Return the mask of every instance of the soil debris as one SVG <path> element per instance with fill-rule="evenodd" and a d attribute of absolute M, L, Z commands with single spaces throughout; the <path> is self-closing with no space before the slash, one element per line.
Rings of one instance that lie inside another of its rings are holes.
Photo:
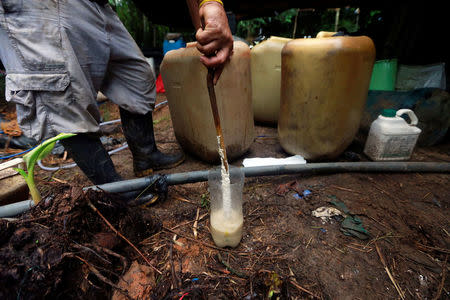
<path fill-rule="evenodd" d="M 124 272 L 127 265 L 125 258 L 135 257 L 132 249 L 110 231 L 101 218 L 90 208 L 88 202 L 93 203 L 121 232 L 125 232 L 130 240 L 137 243 L 159 230 L 160 226 L 154 217 L 149 214 L 144 214 L 139 208 L 132 209 L 125 206 L 123 200 L 111 194 L 90 191 L 84 192 L 78 187 L 61 185 L 56 188 L 59 192 L 52 201 L 41 201 L 37 207 L 16 220 L 12 221 L 0 220 L 0 287 L 0 299 L 35 299 L 64 297 L 75 298 L 109 298 L 117 286 L 114 282 L 119 281 L 120 274 Z"/>

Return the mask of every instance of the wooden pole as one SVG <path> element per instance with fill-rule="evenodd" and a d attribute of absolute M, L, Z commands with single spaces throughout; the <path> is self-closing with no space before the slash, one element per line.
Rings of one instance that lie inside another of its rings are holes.
<path fill-rule="evenodd" d="M 292 39 L 295 39 L 296 33 L 298 22 L 298 18 L 300 10 L 301 9 L 297 9 L 297 12 L 295 17 L 294 26 L 293 30 Z"/>
<path fill-rule="evenodd" d="M 336 8 L 335 23 L 335 30 L 333 31 L 337 32 L 338 30 L 339 23 L 340 13 L 340 8 Z"/>
<path fill-rule="evenodd" d="M 221 125 L 220 118 L 218 110 L 216 98 L 213 79 L 214 79 L 214 71 L 212 68 L 208 68 L 207 81 L 207 85 L 210 101 L 212 111 L 216 130 L 217 137 L 219 140 L 219 150 L 223 153 L 222 162 L 224 166 L 227 173 L 229 173 L 229 168 L 227 158 L 226 150 L 223 137 Z"/>

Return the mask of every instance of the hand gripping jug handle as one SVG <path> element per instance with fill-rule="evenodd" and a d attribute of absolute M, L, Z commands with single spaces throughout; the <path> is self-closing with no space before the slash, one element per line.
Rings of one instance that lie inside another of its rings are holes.
<path fill-rule="evenodd" d="M 411 122 L 409 124 L 410 126 L 414 126 L 418 124 L 418 119 L 417 117 L 412 110 L 408 109 L 401 109 L 396 112 L 396 116 L 399 117 L 404 114 L 407 114 L 410 119 Z"/>

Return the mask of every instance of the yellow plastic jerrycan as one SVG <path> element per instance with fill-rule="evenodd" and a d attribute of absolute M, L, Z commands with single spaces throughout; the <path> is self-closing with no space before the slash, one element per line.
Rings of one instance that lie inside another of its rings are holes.
<path fill-rule="evenodd" d="M 299 154 L 309 160 L 326 159 L 333 159 L 340 155 L 352 141 L 358 129 L 367 97 L 371 74 L 375 58 L 375 49 L 372 40 L 365 36 L 354 37 L 348 36 L 301 39 L 293 40 L 285 45 L 282 52 L 281 100 L 278 127 L 280 143 L 284 150 L 292 154 Z"/>
<path fill-rule="evenodd" d="M 184 150 L 207 162 L 215 162 L 219 161 L 217 138 L 206 82 L 207 69 L 200 61 L 200 53 L 196 48 L 196 43 L 189 43 L 186 48 L 169 51 L 165 56 L 160 67 L 168 101 L 172 121 L 176 138 Z M 227 63 L 215 88 L 216 97 L 227 154 L 229 160 L 236 159 L 247 151 L 254 139 L 254 125 L 251 99 L 250 48 L 244 42 L 234 42 L 234 51 L 229 63 Z"/>
<path fill-rule="evenodd" d="M 251 66 L 252 88 L 252 98 L 254 117 L 255 121 L 265 123 L 276 124 L 278 120 L 280 101 L 281 64 L 281 51 L 285 44 L 293 39 L 272 36 L 268 39 L 254 46 L 251 51 Z"/>

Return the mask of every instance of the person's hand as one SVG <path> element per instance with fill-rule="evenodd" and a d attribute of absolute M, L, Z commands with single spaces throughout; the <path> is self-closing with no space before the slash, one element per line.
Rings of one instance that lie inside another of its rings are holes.
<path fill-rule="evenodd" d="M 198 29 L 196 33 L 197 45 L 198 50 L 205 55 L 200 58 L 206 67 L 215 69 L 214 84 L 216 84 L 225 65 L 232 53 L 233 47 L 233 38 L 228 23 L 227 16 L 223 7 L 220 3 L 213 1 L 204 3 L 199 10 L 199 14 L 203 27 Z"/>

